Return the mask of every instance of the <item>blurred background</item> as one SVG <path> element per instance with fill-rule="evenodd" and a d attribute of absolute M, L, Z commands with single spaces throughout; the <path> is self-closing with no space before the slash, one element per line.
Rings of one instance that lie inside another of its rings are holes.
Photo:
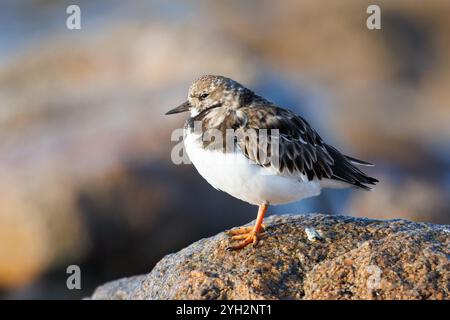
<path fill-rule="evenodd" d="M 172 130 L 182 126 L 186 115 L 166 117 L 162 114 L 185 100 L 190 83 L 201 74 L 221 74 L 235 79 L 271 100 L 304 116 L 321 134 L 326 141 L 340 147 L 341 151 L 376 164 L 369 172 L 381 181 L 374 191 L 326 191 L 319 197 L 285 206 L 271 207 L 270 214 L 318 212 L 387 219 L 404 218 L 416 221 L 449 224 L 450 168 L 450 3 L 446 1 L 375 1 L 381 8 L 382 30 L 367 30 L 366 25 L 368 2 L 359 0 L 305 1 L 238 0 L 226 1 L 121 1 L 1 0 L 0 5 L 0 299 L 68 299 L 88 296 L 98 284 L 121 277 L 148 272 L 164 255 L 178 250 L 199 239 L 254 219 L 257 209 L 216 190 L 202 180 L 192 165 L 175 166 L 170 160 Z M 78 264 L 82 271 L 82 290 L 67 290 L 66 269 L 69 264 Z M 68 30 L 66 9 L 71 3 L 81 6 L 81 30 Z"/>

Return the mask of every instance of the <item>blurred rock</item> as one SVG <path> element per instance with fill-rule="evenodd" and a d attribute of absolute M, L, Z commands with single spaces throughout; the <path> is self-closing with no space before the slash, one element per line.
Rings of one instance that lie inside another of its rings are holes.
<path fill-rule="evenodd" d="M 450 299 L 450 289 L 448 285 L 450 279 L 450 226 L 412 223 L 406 220 L 374 220 L 313 214 L 301 215 L 272 216 L 265 221 L 270 236 L 260 242 L 256 248 L 251 246 L 236 252 L 226 251 L 229 242 L 225 234 L 221 233 L 211 238 L 203 239 L 176 253 L 168 255 L 158 263 L 150 274 L 104 284 L 94 292 L 91 299 Z M 312 228 L 320 235 L 320 239 L 308 239 L 305 228 Z"/>
<path fill-rule="evenodd" d="M 58 188 L 59 184 L 54 185 L 51 177 L 46 181 L 38 186 L 46 190 L 54 191 L 50 193 L 38 191 L 32 181 L 15 181 L 15 183 L 24 183 L 23 187 L 19 188 L 13 184 L 0 184 L 0 192 L 2 201 L 0 201 L 0 288 L 18 288 L 28 284 L 55 264 L 80 257 L 86 244 L 86 237 L 82 229 L 82 222 L 75 212 L 75 204 L 72 200 L 70 189 Z M 9 182 L 10 175 L 5 173 L 3 182 Z"/>
<path fill-rule="evenodd" d="M 210 28 L 204 28 L 198 20 L 183 20 L 176 24 L 156 19 L 135 20 L 131 15 L 116 20 L 111 14 L 103 23 L 92 26 L 86 13 L 82 32 L 71 32 L 63 28 L 47 29 L 44 37 L 35 43 L 30 42 L 0 66 L 0 175 L 0 198 L 0 289 L 13 288 L 21 292 L 40 277 L 39 285 L 47 286 L 47 277 L 53 279 L 55 272 L 61 289 L 65 289 L 65 267 L 71 263 L 86 265 L 86 280 L 95 285 L 125 272 L 132 273 L 147 270 L 142 268 L 159 260 L 164 252 L 185 246 L 196 238 L 226 227 L 227 223 L 241 223 L 250 217 L 250 206 L 219 196 L 190 169 L 179 170 L 170 160 L 171 132 L 182 125 L 182 117 L 163 117 L 164 112 L 184 100 L 190 83 L 195 77 L 206 72 L 233 73 L 243 79 L 251 80 L 254 71 L 245 54 L 234 54 L 234 44 L 220 42 Z M 65 12 L 64 4 L 53 2 L 53 12 Z M 204 193 L 204 200 L 199 203 L 192 189 Z M 17 10 L 26 10 L 34 7 L 21 4 Z M 174 233 L 182 220 L 185 228 Z M 217 211 L 217 216 L 202 214 L 206 212 Z M 248 212 L 240 217 L 232 212 Z M 134 251 L 129 248 L 134 243 L 139 244 Z M 36 10 L 37 20 L 44 12 Z M 122 258 L 124 252 L 129 253 L 128 260 Z M 32 292 L 46 292 L 38 288 Z M 48 17 L 38 22 L 44 24 Z"/>
<path fill-rule="evenodd" d="M 251 218 L 255 213 L 256 208 L 234 199 L 218 191 L 214 190 L 198 176 L 193 167 L 179 167 L 165 163 L 137 163 L 127 163 L 122 169 L 108 175 L 94 183 L 90 183 L 80 190 L 78 197 L 78 206 L 85 224 L 85 231 L 89 237 L 86 254 L 78 259 L 86 275 L 92 275 L 98 284 L 100 279 L 114 279 L 121 274 L 132 274 L 146 271 L 152 266 L 165 254 L 176 248 L 184 247 L 196 239 L 214 234 L 227 227 Z M 207 195 L 207 199 L 200 201 L 192 200 Z"/>
<path fill-rule="evenodd" d="M 423 144 L 444 146 L 449 144 L 450 92 L 446 85 L 450 78 L 450 48 L 447 32 L 450 27 L 450 3 L 434 0 L 419 4 L 407 0 L 381 1 L 377 3 L 382 9 L 382 30 L 376 31 L 368 30 L 366 26 L 366 10 L 369 3 L 357 0 L 349 1 L 327 0 L 327 10 L 323 10 L 323 4 L 313 0 L 303 1 L 289 0 L 279 3 L 268 0 L 243 2 L 235 0 L 225 3 L 211 3 L 212 13 L 227 32 L 278 70 L 311 87 L 317 86 L 327 98 L 322 104 L 311 108 L 323 126 L 334 128 L 330 136 L 337 135 L 339 140 L 356 150 L 364 158 L 380 158 L 406 165 L 421 163 L 422 157 L 410 157 L 412 150 L 420 149 Z M 265 27 L 270 20 L 270 28 Z"/>
<path fill-rule="evenodd" d="M 350 214 L 355 216 L 379 219 L 402 218 L 420 222 L 428 222 L 442 224 L 450 224 L 450 204 L 447 194 L 435 184 L 419 179 L 407 179 L 396 182 L 393 181 L 387 176 L 380 177 L 380 184 L 371 192 L 360 192 L 357 194 L 353 194 L 348 205 Z"/>

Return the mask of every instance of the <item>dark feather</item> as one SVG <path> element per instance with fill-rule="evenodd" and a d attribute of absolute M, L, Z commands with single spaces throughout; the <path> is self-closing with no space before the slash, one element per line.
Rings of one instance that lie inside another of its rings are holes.
<path fill-rule="evenodd" d="M 325 143 L 313 128 L 308 124 L 306 120 L 292 112 L 275 106 L 262 99 L 258 99 L 252 103 L 239 109 L 247 118 L 244 125 L 237 130 L 278 129 L 280 134 L 279 145 L 279 169 L 280 174 L 286 173 L 293 174 L 297 173 L 306 175 L 309 180 L 327 178 L 342 181 L 363 189 L 370 189 L 369 185 L 374 185 L 378 180 L 368 176 L 356 167 L 355 164 L 362 165 L 370 165 L 369 163 L 344 155 L 333 147 Z M 258 161 L 253 152 L 248 152 L 246 147 L 245 156 L 261 165 Z M 270 148 L 270 144 L 266 147 Z"/>

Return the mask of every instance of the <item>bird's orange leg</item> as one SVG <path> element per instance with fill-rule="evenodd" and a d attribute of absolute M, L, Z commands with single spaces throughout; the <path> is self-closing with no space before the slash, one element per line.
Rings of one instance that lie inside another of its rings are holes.
<path fill-rule="evenodd" d="M 228 231 L 228 235 L 231 235 L 231 241 L 240 240 L 244 240 L 236 245 L 228 248 L 230 250 L 238 250 L 243 248 L 252 243 L 255 244 L 257 243 L 262 234 L 262 232 L 265 228 L 262 223 L 269 204 L 264 204 L 259 206 L 258 214 L 255 225 L 252 227 L 242 227 L 238 229 Z"/>

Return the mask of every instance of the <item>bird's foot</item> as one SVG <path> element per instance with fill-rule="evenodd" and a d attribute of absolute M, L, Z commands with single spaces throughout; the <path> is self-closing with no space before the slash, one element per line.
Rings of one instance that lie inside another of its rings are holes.
<path fill-rule="evenodd" d="M 230 237 L 230 241 L 241 241 L 235 245 L 231 246 L 226 249 L 231 250 L 239 250 L 245 247 L 250 244 L 256 245 L 260 239 L 264 237 L 266 234 L 264 225 L 261 225 L 260 231 L 256 231 L 254 227 L 241 227 L 237 229 L 233 229 L 228 231 L 227 233 Z"/>
<path fill-rule="evenodd" d="M 255 226 L 244 226 L 246 227 L 241 227 L 234 229 L 233 229 L 226 231 L 226 234 L 232 236 L 247 234 L 251 233 L 253 231 L 254 227 Z M 265 231 L 266 228 L 264 224 L 261 224 L 260 229 L 261 231 Z"/>

